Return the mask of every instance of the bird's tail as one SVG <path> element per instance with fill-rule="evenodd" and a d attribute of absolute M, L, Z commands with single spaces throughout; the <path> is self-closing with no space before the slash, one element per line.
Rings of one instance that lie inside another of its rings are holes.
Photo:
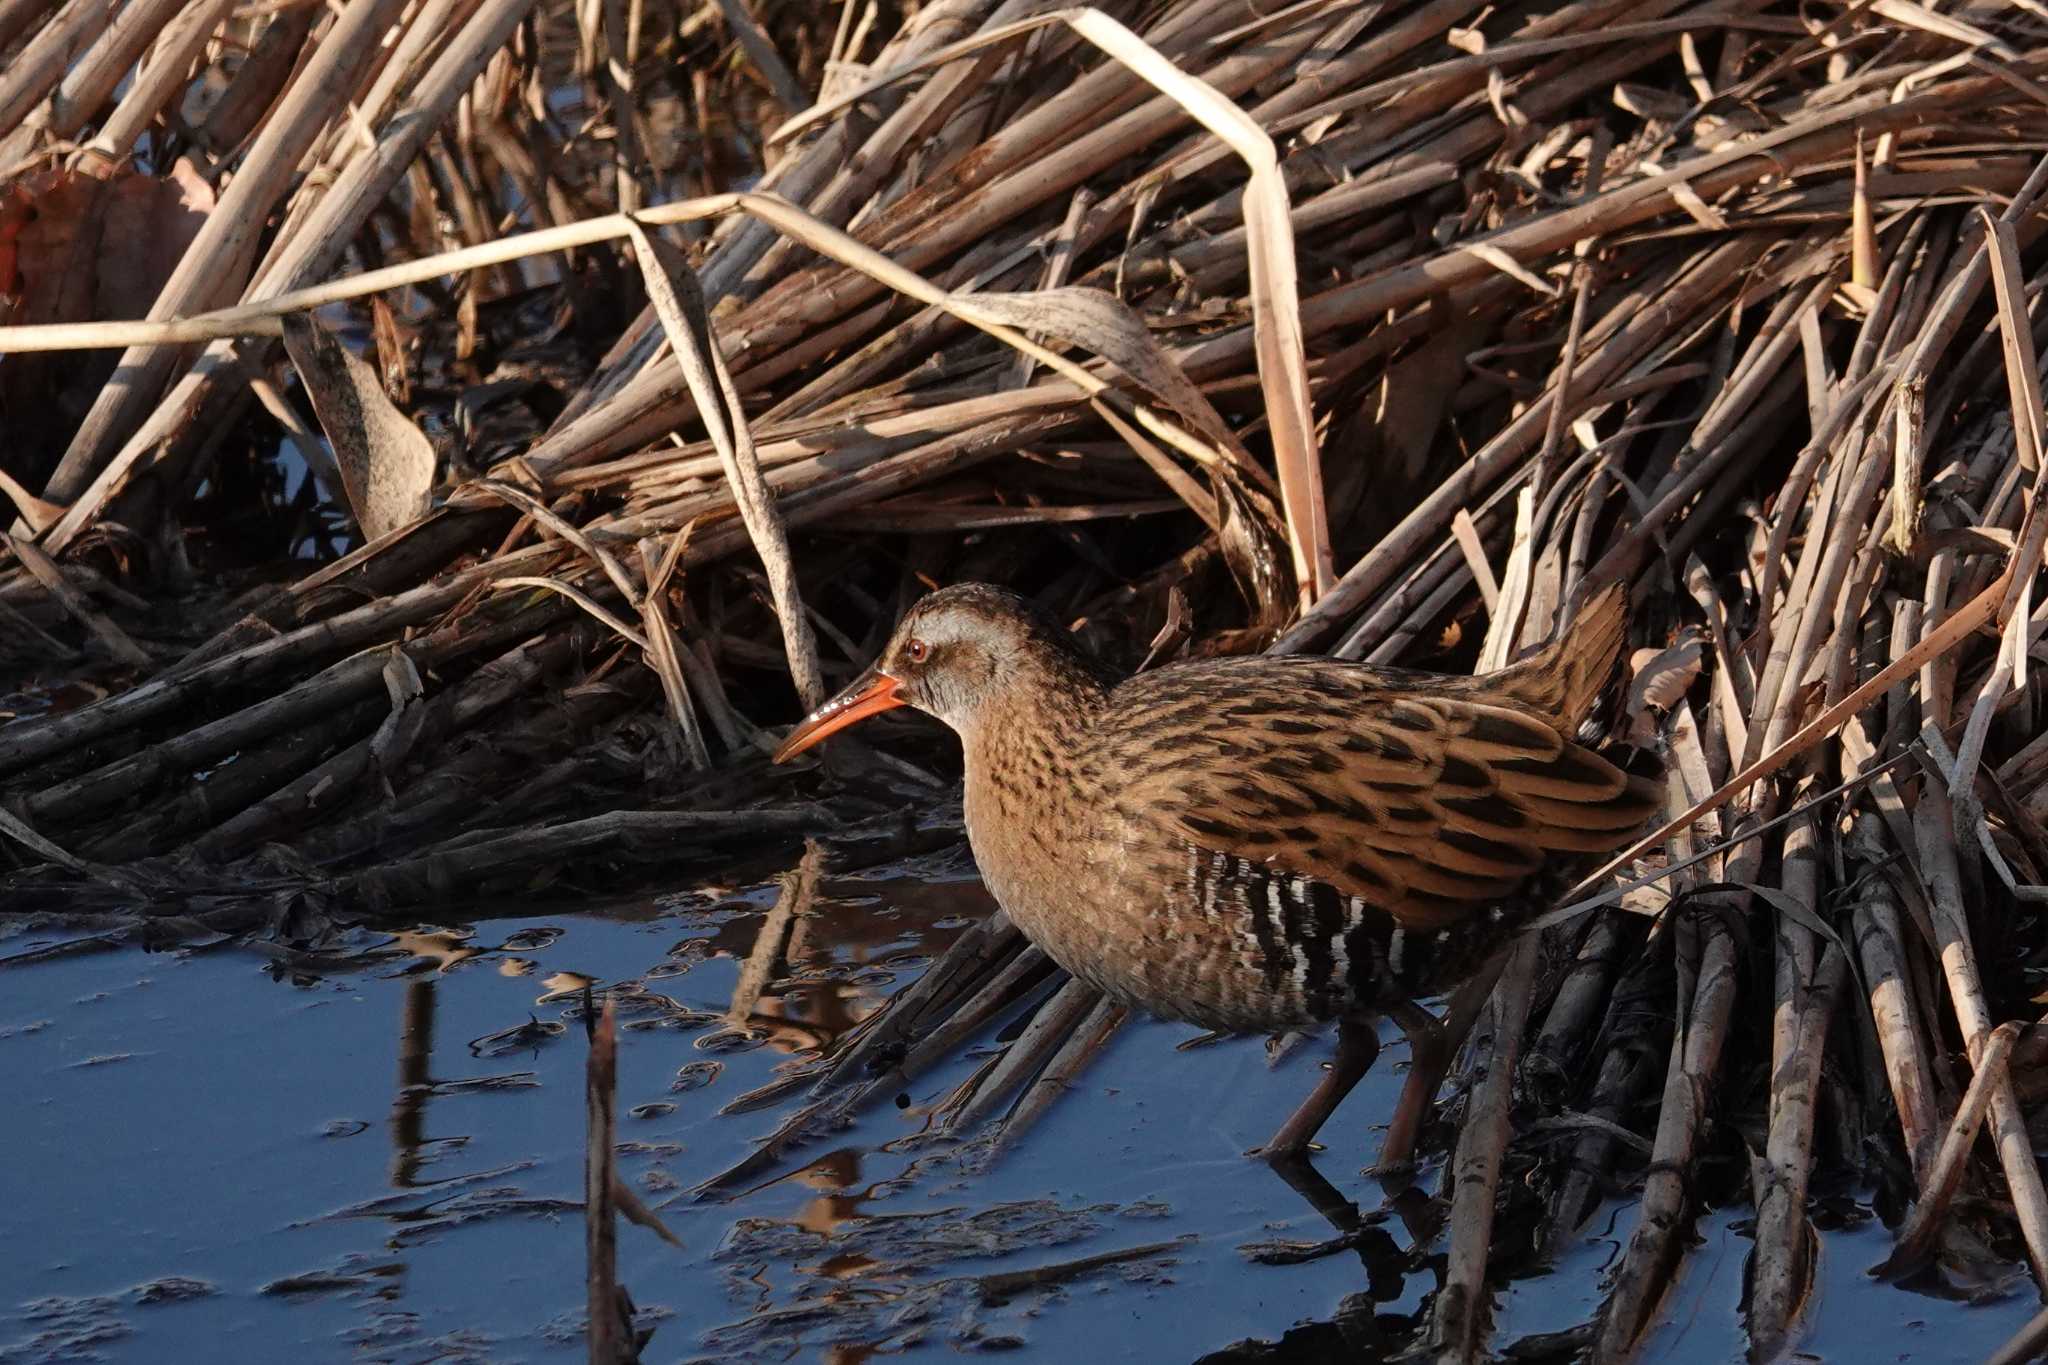
<path fill-rule="evenodd" d="M 1627 632 L 1627 585 L 1617 580 L 1587 596 L 1569 626 L 1538 652 L 1500 672 L 1491 680 L 1502 692 L 1554 720 L 1568 736 L 1592 713 L 1613 676 Z"/>

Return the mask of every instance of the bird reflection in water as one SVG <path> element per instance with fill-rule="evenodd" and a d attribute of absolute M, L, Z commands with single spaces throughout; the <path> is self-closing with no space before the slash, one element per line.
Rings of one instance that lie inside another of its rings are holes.
<path fill-rule="evenodd" d="M 1338 1312 L 1328 1321 L 1298 1323 L 1276 1343 L 1247 1342 L 1203 1358 L 1197 1365 L 1221 1365 L 1240 1360 L 1385 1359 L 1422 1329 L 1423 1310 L 1407 1315 L 1378 1313 L 1377 1306 L 1409 1298 L 1408 1276 L 1424 1269 L 1434 1274 L 1440 1289 L 1444 1267 L 1442 1254 L 1428 1252 L 1443 1221 L 1443 1206 L 1410 1183 L 1401 1180 L 1374 1214 L 1365 1216 L 1304 1157 L 1269 1162 L 1270 1170 L 1334 1229 L 1336 1236 L 1313 1242 L 1271 1240 L 1238 1248 L 1253 1263 L 1280 1266 L 1298 1264 L 1349 1251 L 1356 1254 L 1366 1274 L 1366 1289 L 1346 1296 Z M 1409 1236 L 1409 1250 L 1388 1230 L 1388 1219 L 1398 1219 Z"/>

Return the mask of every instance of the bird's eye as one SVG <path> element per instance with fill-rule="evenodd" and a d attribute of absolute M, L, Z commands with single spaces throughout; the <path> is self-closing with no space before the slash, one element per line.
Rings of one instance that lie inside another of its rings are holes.
<path fill-rule="evenodd" d="M 921 639 L 913 638 L 906 643 L 905 651 L 909 659 L 914 663 L 922 664 L 928 658 L 930 651 L 928 643 Z"/>

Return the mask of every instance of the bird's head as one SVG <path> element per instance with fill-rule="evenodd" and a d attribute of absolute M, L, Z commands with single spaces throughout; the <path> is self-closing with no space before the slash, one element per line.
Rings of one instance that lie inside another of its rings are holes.
<path fill-rule="evenodd" d="M 963 583 L 939 590 L 918 601 L 903 618 L 878 660 L 847 687 L 800 723 L 777 750 L 773 760 L 779 763 L 860 720 L 905 705 L 939 718 L 964 737 L 971 737 L 984 722 L 998 721 L 1004 698 L 1017 686 L 1041 686 L 1050 680 L 1044 674 L 1078 670 L 1090 677 L 1096 670 L 1080 653 L 1071 634 L 1029 601 L 1007 590 L 981 583 Z"/>

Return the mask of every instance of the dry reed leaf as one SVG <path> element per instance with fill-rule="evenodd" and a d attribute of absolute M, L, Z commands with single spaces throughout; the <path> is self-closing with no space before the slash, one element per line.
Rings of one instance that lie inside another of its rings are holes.
<path fill-rule="evenodd" d="M 1674 201 L 1702 226 L 1710 231 L 1725 232 L 1729 226 L 1727 220 L 1698 194 L 1687 181 L 1681 179 L 1672 181 L 1668 189 Z"/>
<path fill-rule="evenodd" d="M 1902 0 L 1872 0 L 1870 7 L 1872 11 L 1895 22 L 1974 48 L 1981 48 L 1995 56 L 2007 60 L 2017 59 L 2018 55 L 2009 45 L 1982 29 L 1960 18 Z"/>
<path fill-rule="evenodd" d="M 652 648 L 647 638 L 573 585 L 546 577 L 515 575 L 494 580 L 490 585 L 494 591 L 521 587 L 539 589 L 563 596 L 627 641 L 648 652 Z"/>
<path fill-rule="evenodd" d="M 1514 655 L 1529 602 L 1535 549 L 1535 489 L 1526 483 L 1516 491 L 1516 517 L 1510 549 L 1502 574 L 1497 608 L 1491 615 L 1475 672 L 1487 672 L 1505 668 Z"/>
<path fill-rule="evenodd" d="M 1555 284 L 1536 275 L 1518 262 L 1506 251 L 1490 243 L 1481 242 L 1466 244 L 1463 249 L 1545 297 L 1557 297 L 1561 291 Z"/>
<path fill-rule="evenodd" d="M 2012 411 L 2015 453 L 2022 470 L 2037 471 L 2043 466 L 2043 398 L 2034 348 L 2025 278 L 2014 224 L 1984 212 L 1980 215 L 1985 227 Z"/>
<path fill-rule="evenodd" d="M 2048 547 L 2048 462 L 2043 455 L 2043 400 L 2031 321 L 2026 310 L 2024 287 L 2020 278 L 2017 237 L 2012 218 L 2013 205 L 1998 220 L 1988 222 L 1987 241 L 2012 411 L 2015 452 L 2020 468 L 2034 473 L 2027 511 L 2011 562 L 2024 571 L 2007 570 L 2011 580 L 1999 605 L 1999 619 L 2007 622 L 2030 621 L 2033 579 Z M 2002 646 L 2015 688 L 2025 687 L 2028 647 L 2017 626 Z"/>
<path fill-rule="evenodd" d="M 147 313 L 214 206 L 214 192 L 182 158 L 165 177 L 126 173 L 111 180 L 56 170 L 0 187 L 0 325 L 28 327 L 142 316 Z M 9 445 L 23 452 L 67 444 L 78 416 L 117 368 L 117 354 L 92 354 L 56 364 L 0 346 L 0 407 L 8 411 Z"/>
<path fill-rule="evenodd" d="M 646 657 L 661 683 L 673 728 L 669 733 L 672 746 L 697 771 L 711 768 L 709 748 L 689 693 L 681 661 L 682 647 L 668 615 L 667 596 L 681 557 L 693 535 L 696 523 L 692 521 L 668 538 L 665 548 L 650 538 L 638 542 L 646 588 L 639 601 L 643 629 L 651 647 Z"/>
<path fill-rule="evenodd" d="M 1334 581 L 1314 420 L 1308 394 L 1306 357 L 1287 190 L 1271 138 L 1233 102 L 1201 80 L 1179 70 L 1125 26 L 1099 11 L 1084 8 L 1058 17 L 1169 96 L 1246 161 L 1252 172 L 1244 196 L 1256 357 L 1302 605 L 1310 606 Z"/>
<path fill-rule="evenodd" d="M 676 1249 L 684 1249 L 684 1243 L 669 1229 L 664 1221 L 640 1199 L 631 1186 L 614 1176 L 612 1196 L 616 1212 L 633 1223 L 655 1233 L 660 1239 Z"/>
<path fill-rule="evenodd" d="M 1228 566 L 1252 608 L 1252 632 L 1263 633 L 1277 628 L 1287 616 L 1285 549 L 1272 529 L 1273 518 L 1265 513 L 1257 493 L 1241 485 L 1227 469 L 1211 470 L 1211 487 L 1214 492 L 1220 520 L 1218 539 Z"/>
<path fill-rule="evenodd" d="M 64 509 L 33 495 L 10 475 L 4 468 L 0 468 L 0 494 L 5 494 L 14 505 L 23 523 L 33 535 L 39 535 L 62 516 Z"/>
<path fill-rule="evenodd" d="M 331 445 L 350 508 L 366 539 L 375 539 L 407 524 L 426 512 L 437 464 L 433 446 L 415 424 L 389 401 L 371 368 L 310 317 L 295 314 L 284 319 L 285 345 Z"/>
<path fill-rule="evenodd" d="M 805 246 L 871 278 L 908 297 L 947 311 L 1078 385 L 1087 397 L 1113 400 L 1126 404 L 1130 415 L 1151 434 L 1202 465 L 1217 465 L 1225 458 L 1193 434 L 1145 406 L 1121 397 L 1109 384 L 1067 358 L 1036 343 L 1016 329 L 972 315 L 972 295 L 958 295 L 942 289 L 851 236 L 815 218 L 778 196 L 754 192 L 732 197 L 735 204 Z"/>
<path fill-rule="evenodd" d="M 402 325 L 390 304 L 382 296 L 371 296 L 372 330 L 383 387 L 394 402 L 402 406 L 410 402 L 412 381 L 408 343 L 418 335 L 417 330 Z"/>
<path fill-rule="evenodd" d="M 1459 549 L 1471 571 L 1489 617 L 1496 613 L 1500 592 L 1499 585 L 1486 558 L 1483 542 L 1468 509 L 1462 507 L 1453 515 L 1451 529 Z"/>
<path fill-rule="evenodd" d="M 551 975 L 539 982 L 546 992 L 534 1000 L 536 1005 L 574 998 L 598 984 L 601 979 L 578 972 L 565 970 Z"/>
<path fill-rule="evenodd" d="M 1885 542 L 1897 554 L 1911 554 L 1919 534 L 1923 510 L 1922 494 L 1919 477 L 1923 439 L 1926 375 L 1915 373 L 1904 377 L 1895 388 L 1894 399 L 1893 467 L 1891 523 Z"/>
<path fill-rule="evenodd" d="M 393 648 L 383 670 L 383 678 L 392 709 L 370 740 L 372 760 L 389 797 L 392 791 L 392 778 L 419 737 L 425 724 L 425 686 L 415 663 L 403 648 Z"/>
<path fill-rule="evenodd" d="M 970 322 L 978 319 L 1017 329 L 1054 336 L 1097 354 L 1161 399 L 1198 432 L 1248 466 L 1250 458 L 1221 415 L 1155 338 L 1141 317 L 1114 296 L 1101 290 L 1076 285 L 1026 293 L 979 293 L 955 296 L 951 307 Z"/>
<path fill-rule="evenodd" d="M 801 596 L 782 518 L 763 479 L 749 424 L 708 316 L 701 287 L 681 250 L 629 220 L 644 280 L 712 442 L 718 452 L 750 538 L 767 572 L 792 678 L 806 709 L 821 705 L 828 694 L 817 658 L 815 638 Z"/>
<path fill-rule="evenodd" d="M 111 180 L 56 170 L 0 188 L 0 294 L 15 296 L 6 316 L 10 325 L 144 315 L 214 206 L 214 189 L 197 175 L 189 161 L 179 160 L 166 177 L 127 173 Z"/>
<path fill-rule="evenodd" d="M 629 602 L 636 602 L 640 595 L 637 586 L 623 564 L 602 544 L 525 490 L 510 482 L 493 478 L 471 480 L 467 487 L 512 505 L 539 524 L 578 549 L 604 572 L 620 595 Z"/>

